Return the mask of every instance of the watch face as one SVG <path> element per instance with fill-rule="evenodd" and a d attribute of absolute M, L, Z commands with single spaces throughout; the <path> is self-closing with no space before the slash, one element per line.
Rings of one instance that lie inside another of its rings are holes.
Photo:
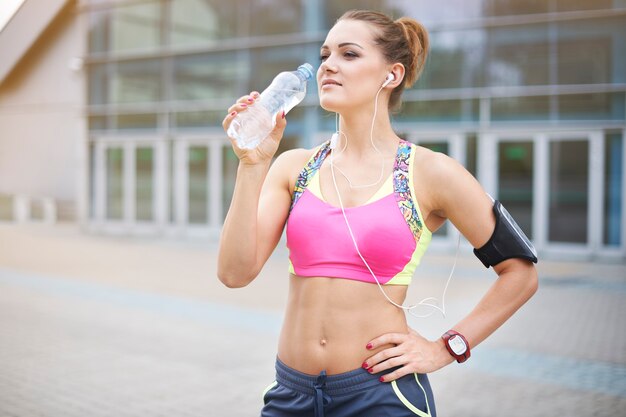
<path fill-rule="evenodd" d="M 456 335 L 454 335 L 448 340 L 448 344 L 449 346 L 456 355 L 461 355 L 465 353 L 467 349 L 467 347 L 465 343 L 462 338 Z"/>

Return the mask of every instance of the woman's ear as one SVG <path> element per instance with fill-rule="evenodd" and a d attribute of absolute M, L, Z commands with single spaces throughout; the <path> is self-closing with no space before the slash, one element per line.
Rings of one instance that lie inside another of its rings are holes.
<path fill-rule="evenodd" d="M 394 79 L 387 84 L 395 88 L 396 87 L 401 84 L 404 78 L 405 74 L 405 69 L 403 64 L 399 63 L 396 63 L 391 66 L 389 73 L 392 74 Z"/>

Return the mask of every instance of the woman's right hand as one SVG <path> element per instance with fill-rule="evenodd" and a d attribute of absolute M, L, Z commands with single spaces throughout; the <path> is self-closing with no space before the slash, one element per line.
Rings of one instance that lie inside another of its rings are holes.
<path fill-rule="evenodd" d="M 284 112 L 277 115 L 274 129 L 270 133 L 266 138 L 262 140 L 256 148 L 250 149 L 245 149 L 238 147 L 234 138 L 229 137 L 234 151 L 241 163 L 249 165 L 254 165 L 262 163 L 269 163 L 275 154 L 277 150 L 286 125 L 285 113 Z M 243 96 L 236 101 L 228 110 L 228 114 L 224 119 L 222 125 L 226 133 L 230 125 L 235 117 L 240 113 L 246 110 L 256 102 L 260 95 L 258 92 L 254 91 L 247 95 Z"/>

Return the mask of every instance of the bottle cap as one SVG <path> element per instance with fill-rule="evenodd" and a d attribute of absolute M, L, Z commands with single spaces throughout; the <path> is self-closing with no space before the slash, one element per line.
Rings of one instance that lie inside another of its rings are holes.
<path fill-rule="evenodd" d="M 303 74 L 305 76 L 306 80 L 313 78 L 314 72 L 312 65 L 308 63 L 303 63 L 303 64 L 299 66 L 297 70 Z"/>

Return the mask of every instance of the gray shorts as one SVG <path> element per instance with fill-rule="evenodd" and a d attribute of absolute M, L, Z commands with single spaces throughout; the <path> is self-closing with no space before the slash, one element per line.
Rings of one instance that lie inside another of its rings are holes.
<path fill-rule="evenodd" d="M 327 375 L 324 370 L 318 375 L 305 374 L 289 367 L 277 359 L 276 364 L 276 379 L 265 391 L 263 395 L 264 406 L 260 417 L 352 417 L 409 416 L 436 417 L 435 405 L 427 374 L 410 374 L 392 382 L 380 382 L 378 378 L 392 371 L 388 370 L 377 374 L 371 374 L 366 370 L 361 368 L 337 375 Z"/>

